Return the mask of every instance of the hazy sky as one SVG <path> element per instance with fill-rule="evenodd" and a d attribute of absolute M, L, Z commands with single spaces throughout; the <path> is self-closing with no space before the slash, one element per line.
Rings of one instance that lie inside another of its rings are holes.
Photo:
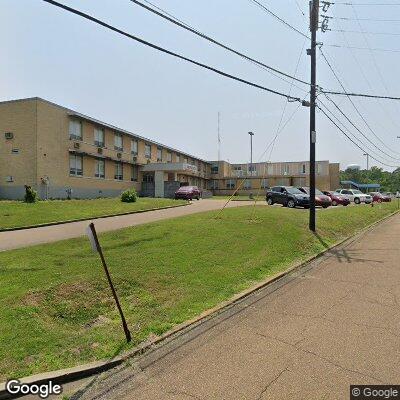
<path fill-rule="evenodd" d="M 254 161 L 265 161 L 269 155 L 260 157 L 276 132 L 286 100 L 279 97 L 225 78 L 149 48 L 39 0 L 0 0 L 0 100 L 39 96 L 83 113 L 206 159 L 217 159 L 217 112 L 221 113 L 222 158 L 234 162 L 246 162 L 251 158 L 248 131 L 254 131 Z M 309 81 L 309 57 L 304 53 L 309 44 L 301 35 L 289 29 L 248 0 L 154 0 L 153 2 L 199 30 L 265 63 L 292 74 L 299 59 L 298 77 Z M 300 97 L 306 96 L 307 85 L 297 84 L 301 90 L 238 57 L 203 40 L 144 10 L 128 0 L 58 0 L 63 3 L 91 14 L 135 35 L 245 79 Z M 318 40 L 324 43 L 324 50 L 349 91 L 400 96 L 399 68 L 400 52 L 399 36 L 336 32 L 318 33 Z M 398 102 L 355 98 L 354 102 L 369 125 L 386 147 L 372 134 L 345 97 L 333 97 L 366 136 L 387 154 L 375 150 L 376 156 L 395 166 L 400 165 L 400 108 Z M 309 156 L 308 143 L 309 109 L 288 103 L 283 122 L 297 109 L 293 118 L 278 137 L 271 157 L 272 161 L 306 160 Z M 342 168 L 351 163 L 358 163 L 365 167 L 366 157 L 318 112 L 317 117 L 317 158 L 341 163 Z M 301 12 L 308 13 L 308 0 L 259 0 L 280 16 L 307 34 L 308 22 Z M 400 19 L 400 6 L 364 6 L 352 7 L 336 4 L 328 14 L 340 17 L 355 18 L 354 9 L 360 19 Z M 400 33 L 400 22 L 360 21 L 362 31 Z M 318 82 L 323 88 L 342 90 L 321 57 L 318 57 Z M 331 20 L 329 28 L 360 32 L 358 21 Z M 399 50 L 395 52 L 374 51 L 329 47 L 333 44 Z M 319 99 L 328 105 L 328 101 L 320 94 Z M 363 0 L 363 4 L 377 1 Z M 370 165 L 379 165 L 371 159 Z M 373 151 L 373 146 L 363 139 Z"/>

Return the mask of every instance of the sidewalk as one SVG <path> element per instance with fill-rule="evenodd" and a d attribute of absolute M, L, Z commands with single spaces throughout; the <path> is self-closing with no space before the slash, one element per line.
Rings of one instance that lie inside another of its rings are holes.
<path fill-rule="evenodd" d="M 221 209 L 227 200 L 220 200 L 204 199 L 199 201 L 195 201 L 190 205 L 181 207 L 151 211 L 140 213 L 110 217 L 94 219 L 97 232 L 111 231 L 123 228 L 176 217 L 207 211 L 217 210 Z M 0 251 L 8 250 L 50 242 L 73 238 L 85 235 L 85 230 L 91 221 L 90 219 L 85 221 L 73 222 L 65 224 L 42 227 L 23 230 L 0 232 Z M 227 207 L 236 207 L 249 205 L 248 203 L 236 202 L 230 202 Z"/>
<path fill-rule="evenodd" d="M 315 262 L 263 289 L 215 317 L 138 359 L 90 380 L 77 398 L 84 399 L 180 400 L 193 399 L 232 400 L 255 399 L 349 399 L 349 384 L 399 384 L 400 368 L 400 246 L 400 214 L 397 214 L 346 245 L 331 251 Z"/>

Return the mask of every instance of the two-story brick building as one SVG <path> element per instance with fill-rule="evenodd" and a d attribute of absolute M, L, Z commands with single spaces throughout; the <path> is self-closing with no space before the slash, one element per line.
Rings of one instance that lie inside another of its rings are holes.
<path fill-rule="evenodd" d="M 195 185 L 221 195 L 232 194 L 239 188 L 239 195 L 265 191 L 267 187 L 278 185 L 308 186 L 309 182 L 309 162 L 255 163 L 252 167 L 247 164 L 231 164 L 224 161 L 207 161 L 170 147 L 42 99 L 37 97 L 0 102 L 0 199 L 22 199 L 25 192 L 24 185 L 29 185 L 38 191 L 40 198 L 88 198 L 117 196 L 124 190 L 133 186 L 142 196 L 159 197 L 172 197 L 176 189 L 182 185 Z M 336 189 L 339 185 L 339 164 L 332 164 L 327 161 L 317 161 L 316 176 L 317 187 L 323 190 Z"/>
<path fill-rule="evenodd" d="M 21 199 L 25 191 L 24 185 L 30 185 L 37 190 L 41 198 L 65 198 L 69 196 L 77 198 L 116 196 L 124 190 L 133 186 L 144 195 L 162 197 L 170 195 L 182 184 L 196 185 L 205 189 L 211 165 L 206 161 L 164 145 L 39 98 L 30 98 L 0 103 L 0 129 L 2 133 L 0 144 L 0 198 Z"/>

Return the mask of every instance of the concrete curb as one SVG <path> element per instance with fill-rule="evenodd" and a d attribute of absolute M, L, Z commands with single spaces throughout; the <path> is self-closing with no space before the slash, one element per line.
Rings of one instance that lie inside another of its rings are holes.
<path fill-rule="evenodd" d="M 61 384 L 84 378 L 113 368 L 133 357 L 141 355 L 152 348 L 156 345 L 175 335 L 192 329 L 209 319 L 215 316 L 254 293 L 312 262 L 322 257 L 330 251 L 340 246 L 352 243 L 369 230 L 397 214 L 400 213 L 400 210 L 396 210 L 383 218 L 367 226 L 355 234 L 344 239 L 327 248 L 321 252 L 293 265 L 285 270 L 275 274 L 262 281 L 214 307 L 203 312 L 197 316 L 176 326 L 162 335 L 150 341 L 144 342 L 135 348 L 121 355 L 109 360 L 97 361 L 87 364 L 61 370 L 52 371 L 26 377 L 20 379 L 21 383 L 34 384 L 40 385 L 49 381 L 56 383 Z M 8 393 L 5 388 L 6 382 L 0 383 L 0 400 L 16 398 Z"/>
<path fill-rule="evenodd" d="M 103 218 L 107 218 L 126 215 L 137 214 L 147 212 L 167 209 L 181 207 L 190 205 L 189 201 L 187 204 L 181 204 L 166 206 L 155 208 L 140 210 L 114 214 L 109 214 L 101 216 L 89 217 L 68 220 L 62 221 L 58 221 L 40 224 L 34 225 L 30 225 L 12 228 L 0 228 L 0 232 L 7 232 L 14 231 L 31 229 L 50 226 L 67 224 L 69 223 L 85 221 L 98 219 Z"/>

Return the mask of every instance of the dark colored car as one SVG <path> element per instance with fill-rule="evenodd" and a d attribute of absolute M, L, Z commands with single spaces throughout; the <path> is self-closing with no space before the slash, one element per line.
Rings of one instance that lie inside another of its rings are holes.
<path fill-rule="evenodd" d="M 373 202 L 379 202 L 377 203 L 386 202 L 391 202 L 391 197 L 381 193 L 377 192 L 370 192 L 369 194 L 372 196 L 373 200 Z"/>
<path fill-rule="evenodd" d="M 183 199 L 190 200 L 195 199 L 199 200 L 201 196 L 201 192 L 199 188 L 196 186 L 181 186 L 175 193 L 175 199 Z"/>
<path fill-rule="evenodd" d="M 321 207 L 326 208 L 332 205 L 332 201 L 330 197 L 326 195 L 319 190 L 315 188 L 315 205 Z M 308 187 L 299 187 L 298 189 L 304 193 L 309 195 L 310 193 L 310 188 Z"/>
<path fill-rule="evenodd" d="M 323 192 L 325 195 L 330 197 L 332 202 L 332 206 L 336 206 L 340 204 L 344 206 L 346 206 L 350 204 L 350 199 L 345 196 L 340 194 L 333 191 L 323 191 Z"/>
<path fill-rule="evenodd" d="M 302 192 L 298 189 L 294 187 L 290 186 L 276 186 L 268 190 L 266 194 L 266 200 L 269 206 L 275 204 L 273 203 L 281 204 L 290 208 L 299 207 L 309 208 L 309 196 Z"/>

